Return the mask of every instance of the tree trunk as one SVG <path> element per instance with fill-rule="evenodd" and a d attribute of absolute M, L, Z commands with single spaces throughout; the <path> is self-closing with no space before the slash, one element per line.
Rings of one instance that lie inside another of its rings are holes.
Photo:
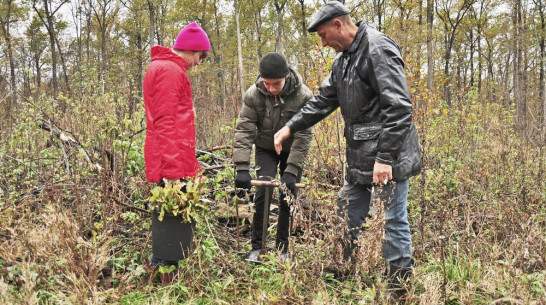
<path fill-rule="evenodd" d="M 526 107 L 525 102 L 522 97 L 522 60 L 521 21 L 521 0 L 515 0 L 514 3 L 512 15 L 513 27 L 513 50 L 514 54 L 513 75 L 513 88 L 514 100 L 516 107 L 517 125 L 520 131 L 524 131 L 525 107 Z"/>
<path fill-rule="evenodd" d="M 451 55 L 451 45 L 449 42 L 449 38 L 447 34 L 446 34 L 444 36 L 444 42 L 446 47 L 444 55 L 444 76 L 446 79 L 444 83 L 444 97 L 448 102 L 449 105 L 451 103 L 450 84 L 450 77 L 449 66 Z M 447 29 L 446 28 L 446 33 L 447 33 Z"/>
<path fill-rule="evenodd" d="M 288 0 L 284 0 L 280 2 L 278 1 L 274 1 L 274 5 L 276 10 L 277 16 L 277 35 L 275 47 L 275 51 L 281 53 L 283 53 L 283 45 L 282 41 L 284 34 L 284 27 L 283 23 L 284 17 L 284 9 L 286 5 L 287 1 Z"/>
<path fill-rule="evenodd" d="M 307 38 L 307 32 L 308 34 L 306 23 L 305 8 L 304 1 L 306 0 L 298 0 L 299 4 L 300 2 L 301 12 L 301 19 L 302 33 L 302 37 L 303 35 L 305 42 Z"/>
<path fill-rule="evenodd" d="M 42 2 L 45 16 L 42 16 L 42 12 L 36 7 L 36 2 L 33 2 L 32 4 L 35 11 L 45 26 L 48 32 L 51 53 L 52 65 L 52 75 L 53 97 L 57 97 L 58 93 L 57 68 L 57 53 L 56 49 L 57 45 L 57 38 L 56 40 L 57 33 L 54 22 L 54 16 L 59 9 L 66 3 L 68 3 L 68 0 L 61 1 L 57 7 L 53 9 L 50 5 L 53 4 L 48 0 L 43 0 Z"/>
<path fill-rule="evenodd" d="M 8 103 L 6 111 L 6 115 L 9 115 L 12 106 L 17 106 L 17 92 L 15 70 L 15 60 L 13 57 L 12 43 L 10 30 L 12 6 L 13 0 L 8 0 L 7 5 L 7 9 L 6 20 L 3 20 L 0 15 L 0 24 L 2 27 L 2 32 L 7 45 L 7 49 L 10 71 L 10 85 L 11 97 L 8 101 Z"/>
<path fill-rule="evenodd" d="M 434 9 L 434 0 L 427 0 L 427 89 L 431 91 L 433 87 L 434 71 L 433 45 L 432 32 L 433 27 Z"/>
<path fill-rule="evenodd" d="M 75 34 L 76 32 L 77 50 L 77 63 L 76 68 L 80 79 L 82 79 L 82 71 L 81 67 L 83 63 L 83 59 L 82 32 L 82 8 L 81 1 L 78 2 L 75 13 L 73 10 L 72 12 L 76 29 Z M 82 85 L 80 81 L 79 89 L 79 93 L 81 97 L 83 84 Z"/>
<path fill-rule="evenodd" d="M 474 47 L 475 49 L 474 42 L 474 30 L 472 29 L 470 29 L 470 34 L 469 32 L 470 38 L 470 45 L 469 54 L 470 74 L 470 80 L 468 84 L 469 88 L 473 86 L 474 84 L 475 79 L 474 78 L 474 55 L 473 57 L 474 51 Z M 464 84 L 465 86 L 466 84 L 466 80 Z"/>
<path fill-rule="evenodd" d="M 71 92 L 69 80 L 67 72 L 68 71 L 67 68 L 61 48 L 57 37 L 55 37 L 56 44 L 57 48 L 59 51 L 59 57 L 61 61 L 61 64 L 63 68 L 63 74 L 65 82 L 65 87 L 67 91 L 67 92 Z"/>
<path fill-rule="evenodd" d="M 542 4 L 542 0 L 539 0 L 540 14 L 540 26 L 541 32 L 540 39 L 540 81 L 539 85 L 540 89 L 539 96 L 540 96 L 539 103 L 542 102 L 542 105 L 539 118 L 541 118 L 542 124 L 542 137 L 543 145 L 546 138 L 546 83 L 544 80 L 544 67 L 546 60 L 546 53 L 544 43 L 544 37 L 546 34 L 546 27 L 544 15 L 544 5 Z"/>
<path fill-rule="evenodd" d="M 297 0 L 300 4 L 301 14 L 301 28 L 302 34 L 301 32 L 302 37 L 303 47 L 304 52 L 307 52 L 309 48 L 308 43 L 308 34 L 306 22 L 305 9 L 304 0 Z M 308 66 L 307 64 L 303 64 L 303 68 L 302 75 L 304 79 L 308 79 Z"/>
<path fill-rule="evenodd" d="M 106 47 L 110 17 L 116 15 L 118 10 L 118 6 L 111 0 L 100 0 L 99 5 L 93 8 L 95 17 L 99 28 L 100 48 L 100 64 L 99 79 L 104 81 L 107 68 L 107 54 Z M 99 11 L 95 8 L 98 7 Z"/>
<path fill-rule="evenodd" d="M 382 24 L 383 12 L 383 8 L 385 0 L 373 0 L 374 10 L 376 15 L 378 19 L 378 25 L 377 27 L 378 31 L 382 31 Z"/>
<path fill-rule="evenodd" d="M 40 91 L 41 83 L 41 68 L 40 59 L 38 55 L 35 55 L 34 62 L 36 71 L 36 75 L 35 80 L 36 86 L 38 90 L 38 92 Z"/>
<path fill-rule="evenodd" d="M 250 0 L 253 8 L 254 22 L 256 30 L 257 46 L 257 52 L 258 58 L 262 58 L 263 54 L 262 53 L 263 42 L 262 41 L 262 31 L 261 8 L 258 9 L 256 5 L 254 0 Z"/>
<path fill-rule="evenodd" d="M 480 12 L 478 17 L 477 28 L 477 43 L 478 61 L 477 65 L 478 73 L 477 77 L 478 85 L 478 93 L 481 94 L 482 90 L 482 73 L 483 65 L 482 63 L 483 59 L 481 40 L 482 42 L 482 36 L 484 36 L 482 32 L 482 18 L 484 14 L 484 1 L 481 1 L 480 6 Z"/>
<path fill-rule="evenodd" d="M 57 68 L 57 63 L 56 44 L 53 17 L 49 9 L 48 0 L 43 0 L 44 9 L 45 13 L 46 21 L 46 27 L 48 32 L 50 44 L 51 57 L 52 61 L 52 75 L 53 97 L 57 98 L 58 93 Z M 35 6 L 35 10 L 37 10 Z"/>
<path fill-rule="evenodd" d="M 155 23 L 154 18 L 155 20 L 154 11 L 154 5 L 152 1 L 148 1 L 149 14 L 150 26 L 149 40 L 150 42 L 150 48 L 154 46 L 155 27 Z"/>
<path fill-rule="evenodd" d="M 452 13 L 451 11 L 452 7 L 447 3 L 438 13 L 439 18 L 441 19 L 444 25 L 445 34 L 444 35 L 445 52 L 444 55 L 445 62 L 444 71 L 446 80 L 444 84 L 444 97 L 447 99 L 448 103 L 451 103 L 451 94 L 450 81 L 451 83 L 449 67 L 451 56 L 451 52 L 453 48 L 454 43 L 458 28 L 466 13 L 473 3 L 473 0 L 465 0 L 458 9 L 457 14 L 452 20 Z"/>
<path fill-rule="evenodd" d="M 540 55 L 539 62 L 540 67 L 539 74 L 539 95 L 538 112 L 539 124 L 542 124 L 542 145 L 544 145 L 544 141 L 546 136 L 546 90 L 545 73 L 546 53 L 545 46 L 546 24 L 545 15 L 544 11 L 545 9 L 544 5 L 541 0 L 536 0 L 535 3 L 538 9 L 539 18 L 540 22 L 540 34 L 538 38 L 539 40 Z"/>
<path fill-rule="evenodd" d="M 143 90 L 142 86 L 144 65 L 143 62 L 144 49 L 142 40 L 142 36 L 140 32 L 138 32 L 137 35 L 137 48 L 138 52 L 137 61 L 137 78 L 135 81 L 137 85 L 138 95 L 139 97 L 143 95 Z"/>
<path fill-rule="evenodd" d="M 243 75 L 244 77 L 243 62 L 242 52 L 241 39 L 240 30 L 239 17 L 238 4 L 238 0 L 235 0 L 234 3 L 235 14 L 236 28 L 236 32 L 238 48 L 238 62 L 239 74 L 240 98 L 242 104 L 242 98 L 244 95 L 244 82 Z M 237 109 L 237 114 L 238 112 L 238 107 Z"/>
<path fill-rule="evenodd" d="M 90 62 L 90 47 L 91 31 L 92 11 L 90 0 L 89 0 L 88 4 L 90 5 L 86 7 L 85 15 L 86 17 L 86 63 L 89 64 Z"/>
<path fill-rule="evenodd" d="M 217 53 L 213 47 L 214 62 L 216 67 L 218 67 L 218 76 L 220 83 L 221 89 L 220 87 L 222 106 L 222 110 L 225 111 L 226 107 L 227 91 L 225 77 L 224 72 L 222 67 L 221 56 Z M 221 37 L 219 22 L 217 2 L 214 0 L 214 12 L 215 28 L 217 37 Z"/>
<path fill-rule="evenodd" d="M 161 3 L 158 9 L 157 6 L 155 12 L 160 14 L 154 14 L 154 17 L 158 24 L 155 31 L 156 32 L 157 42 L 158 45 L 162 45 L 163 43 L 165 26 L 165 22 L 166 8 L 164 3 Z"/>

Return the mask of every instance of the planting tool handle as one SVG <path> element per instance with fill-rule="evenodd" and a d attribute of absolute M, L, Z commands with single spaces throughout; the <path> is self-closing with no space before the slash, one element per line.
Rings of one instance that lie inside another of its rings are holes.
<path fill-rule="evenodd" d="M 278 187 L 282 184 L 279 182 L 264 181 L 258 180 L 251 180 L 251 184 L 252 186 L 271 187 Z M 307 186 L 306 184 L 302 183 L 297 183 L 294 185 L 298 188 L 306 188 Z"/>

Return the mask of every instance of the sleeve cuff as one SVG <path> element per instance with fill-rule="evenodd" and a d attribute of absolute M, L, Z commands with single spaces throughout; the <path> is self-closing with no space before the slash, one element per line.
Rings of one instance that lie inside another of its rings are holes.
<path fill-rule="evenodd" d="M 301 127 L 302 126 L 298 126 L 293 120 L 290 120 L 284 125 L 290 128 L 290 131 L 293 136 L 296 132 L 300 131 Z"/>
<path fill-rule="evenodd" d="M 240 164 L 235 164 L 236 171 L 244 170 L 249 171 L 250 169 L 250 165 L 246 163 L 238 163 Z"/>
<path fill-rule="evenodd" d="M 390 153 L 378 153 L 376 157 L 376 161 L 380 163 L 390 165 L 392 166 L 394 161 L 394 159 Z"/>
<path fill-rule="evenodd" d="M 291 173 L 292 174 L 297 177 L 299 173 L 300 169 L 299 167 L 293 164 L 288 164 L 285 170 L 285 172 Z"/>

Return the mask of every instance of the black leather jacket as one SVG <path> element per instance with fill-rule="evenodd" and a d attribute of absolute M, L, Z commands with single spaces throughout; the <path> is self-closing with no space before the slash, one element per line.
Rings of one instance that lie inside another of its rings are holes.
<path fill-rule="evenodd" d="M 337 55 L 329 75 L 319 89 L 319 94 L 310 99 L 294 117 L 286 124 L 293 133 L 312 126 L 340 107 L 345 121 L 345 128 L 347 168 L 347 181 L 352 184 L 370 185 L 373 180 L 373 167 L 376 160 L 381 163 L 392 165 L 394 181 L 401 181 L 418 174 L 421 169 L 420 147 L 416 129 L 412 120 L 412 107 L 408 92 L 403 60 L 398 46 L 391 38 L 360 22 L 356 36 L 349 49 Z"/>

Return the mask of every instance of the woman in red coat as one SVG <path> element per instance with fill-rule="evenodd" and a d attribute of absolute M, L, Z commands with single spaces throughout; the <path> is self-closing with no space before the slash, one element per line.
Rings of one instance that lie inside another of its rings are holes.
<path fill-rule="evenodd" d="M 154 46 L 151 50 L 151 63 L 145 75 L 143 86 L 144 99 L 147 122 L 147 130 L 144 151 L 147 182 L 157 182 L 161 185 L 166 182 L 171 184 L 181 179 L 194 176 L 199 172 L 200 168 L 195 153 L 195 130 L 191 83 L 186 71 L 195 66 L 199 65 L 210 49 L 210 42 L 207 35 L 196 22 L 189 24 L 181 30 L 174 44 L 172 49 L 161 46 Z M 153 255 L 149 266 L 153 268 L 158 265 L 177 265 L 177 261 L 167 261 Z M 172 274 L 168 274 L 162 281 L 170 282 Z"/>
<path fill-rule="evenodd" d="M 199 65 L 210 49 L 210 42 L 206 33 L 197 23 L 192 22 L 181 30 L 174 44 L 172 49 L 161 46 L 154 46 L 151 50 L 151 63 L 144 78 L 143 89 L 147 123 L 147 130 L 144 150 L 147 182 L 159 182 L 164 179 L 168 182 L 173 182 L 182 178 L 195 176 L 200 169 L 195 154 L 195 130 L 191 83 L 186 71 L 195 66 Z"/>

